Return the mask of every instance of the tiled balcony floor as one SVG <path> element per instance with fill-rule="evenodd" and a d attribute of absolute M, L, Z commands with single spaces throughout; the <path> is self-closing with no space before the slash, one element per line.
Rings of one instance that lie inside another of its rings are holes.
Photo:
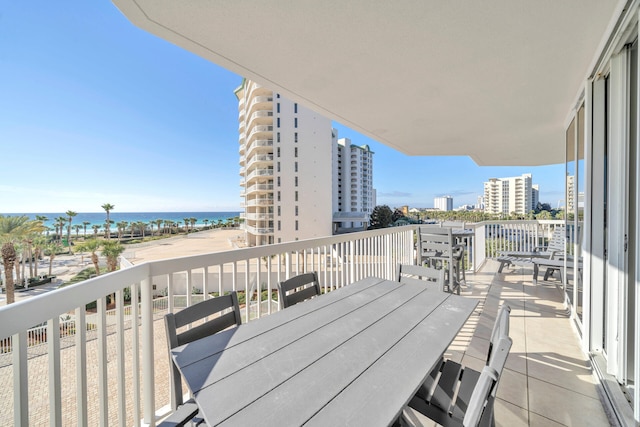
<path fill-rule="evenodd" d="M 496 426 L 607 426 L 611 425 L 603 407 L 588 358 L 580 349 L 577 333 L 572 326 L 569 314 L 564 307 L 562 293 L 553 278 L 546 282 L 539 279 L 537 286 L 532 284 L 532 269 L 523 268 L 507 269 L 501 274 L 496 273 L 498 264 L 489 260 L 481 273 L 466 277 L 470 286 L 462 290 L 462 295 L 480 300 L 478 308 L 448 352 L 449 357 L 475 369 L 481 370 L 487 353 L 489 336 L 499 305 L 505 302 L 511 306 L 510 333 L 513 344 L 499 387 L 495 407 Z"/>

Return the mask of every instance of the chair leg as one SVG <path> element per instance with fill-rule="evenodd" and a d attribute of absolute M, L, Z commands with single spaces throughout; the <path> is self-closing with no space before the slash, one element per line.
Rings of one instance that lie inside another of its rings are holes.
<path fill-rule="evenodd" d="M 500 261 L 500 265 L 498 271 L 498 273 L 502 273 L 504 267 L 506 263 L 506 261 Z"/>
<path fill-rule="evenodd" d="M 537 283 L 537 279 L 539 271 L 539 266 L 534 261 L 533 270 L 533 284 L 536 285 Z"/>

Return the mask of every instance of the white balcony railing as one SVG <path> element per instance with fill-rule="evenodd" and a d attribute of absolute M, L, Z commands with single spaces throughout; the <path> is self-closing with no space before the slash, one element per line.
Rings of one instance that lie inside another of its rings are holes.
<path fill-rule="evenodd" d="M 370 275 L 392 278 L 397 262 L 411 262 L 413 255 L 413 227 L 400 227 L 324 238 L 143 263 L 0 308 L 0 340 L 3 353 L 0 357 L 0 380 L 5 398 L 0 400 L 0 418 L 9 424 L 130 425 L 151 424 L 169 408 L 168 362 L 162 317 L 166 313 L 196 302 L 213 292 L 236 290 L 249 297 L 242 309 L 244 322 L 264 316 L 279 308 L 269 297 L 276 289 L 276 282 L 305 271 L 317 271 L 324 291 L 330 291 Z M 115 293 L 115 310 L 107 310 L 107 296 Z M 124 304 L 129 295 L 138 296 L 139 304 Z M 95 301 L 95 313 L 88 313 L 85 306 Z M 266 301 L 257 302 L 263 293 Z"/>
<path fill-rule="evenodd" d="M 13 425 L 41 424 L 60 425 L 151 425 L 170 408 L 169 367 L 162 320 L 163 314 L 201 301 L 203 296 L 235 290 L 241 293 L 243 321 L 251 321 L 279 310 L 274 298 L 277 282 L 293 275 L 316 270 L 325 293 L 371 275 L 393 279 L 397 263 L 414 263 L 414 226 L 404 226 L 223 252 L 147 262 L 120 270 L 0 308 L 0 395 L 0 418 Z M 486 258 L 502 250 L 527 249 L 543 242 L 562 221 L 524 221 L 502 222 L 492 221 L 465 227 L 475 230 L 464 237 L 469 251 L 469 267 L 477 270 Z M 115 309 L 108 309 L 106 298 L 114 294 Z M 95 309 L 87 310 L 86 305 L 94 303 Z"/>

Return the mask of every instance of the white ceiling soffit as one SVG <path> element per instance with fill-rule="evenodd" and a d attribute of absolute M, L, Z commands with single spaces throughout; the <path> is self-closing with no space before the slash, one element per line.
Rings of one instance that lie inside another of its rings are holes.
<path fill-rule="evenodd" d="M 408 155 L 470 155 L 478 165 L 537 165 L 564 162 L 564 123 L 594 59 L 621 0 L 493 0 L 475 1 L 409 0 L 383 1 L 359 0 L 287 1 L 229 0 L 113 0 L 116 5 L 134 24 L 247 78 L 252 79 L 324 115 Z"/>

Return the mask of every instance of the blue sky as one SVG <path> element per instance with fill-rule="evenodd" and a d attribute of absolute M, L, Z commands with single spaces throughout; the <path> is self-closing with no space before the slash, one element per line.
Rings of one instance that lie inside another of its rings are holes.
<path fill-rule="evenodd" d="M 112 203 L 119 212 L 170 211 L 236 211 L 240 203 L 237 104 L 233 91 L 241 82 L 241 77 L 133 26 L 111 2 L 103 0 L 34 1 L 0 0 L 0 213 L 31 212 L 98 212 L 104 203 Z M 434 196 L 453 195 L 455 205 L 474 204 L 488 178 L 533 173 L 533 182 L 541 186 L 540 200 L 554 206 L 564 198 L 564 165 L 537 167 L 479 167 L 468 157 L 408 157 L 336 123 L 340 137 L 348 137 L 358 145 L 369 144 L 374 152 L 374 186 L 377 190 L 378 203 L 391 206 L 432 207 Z"/>

